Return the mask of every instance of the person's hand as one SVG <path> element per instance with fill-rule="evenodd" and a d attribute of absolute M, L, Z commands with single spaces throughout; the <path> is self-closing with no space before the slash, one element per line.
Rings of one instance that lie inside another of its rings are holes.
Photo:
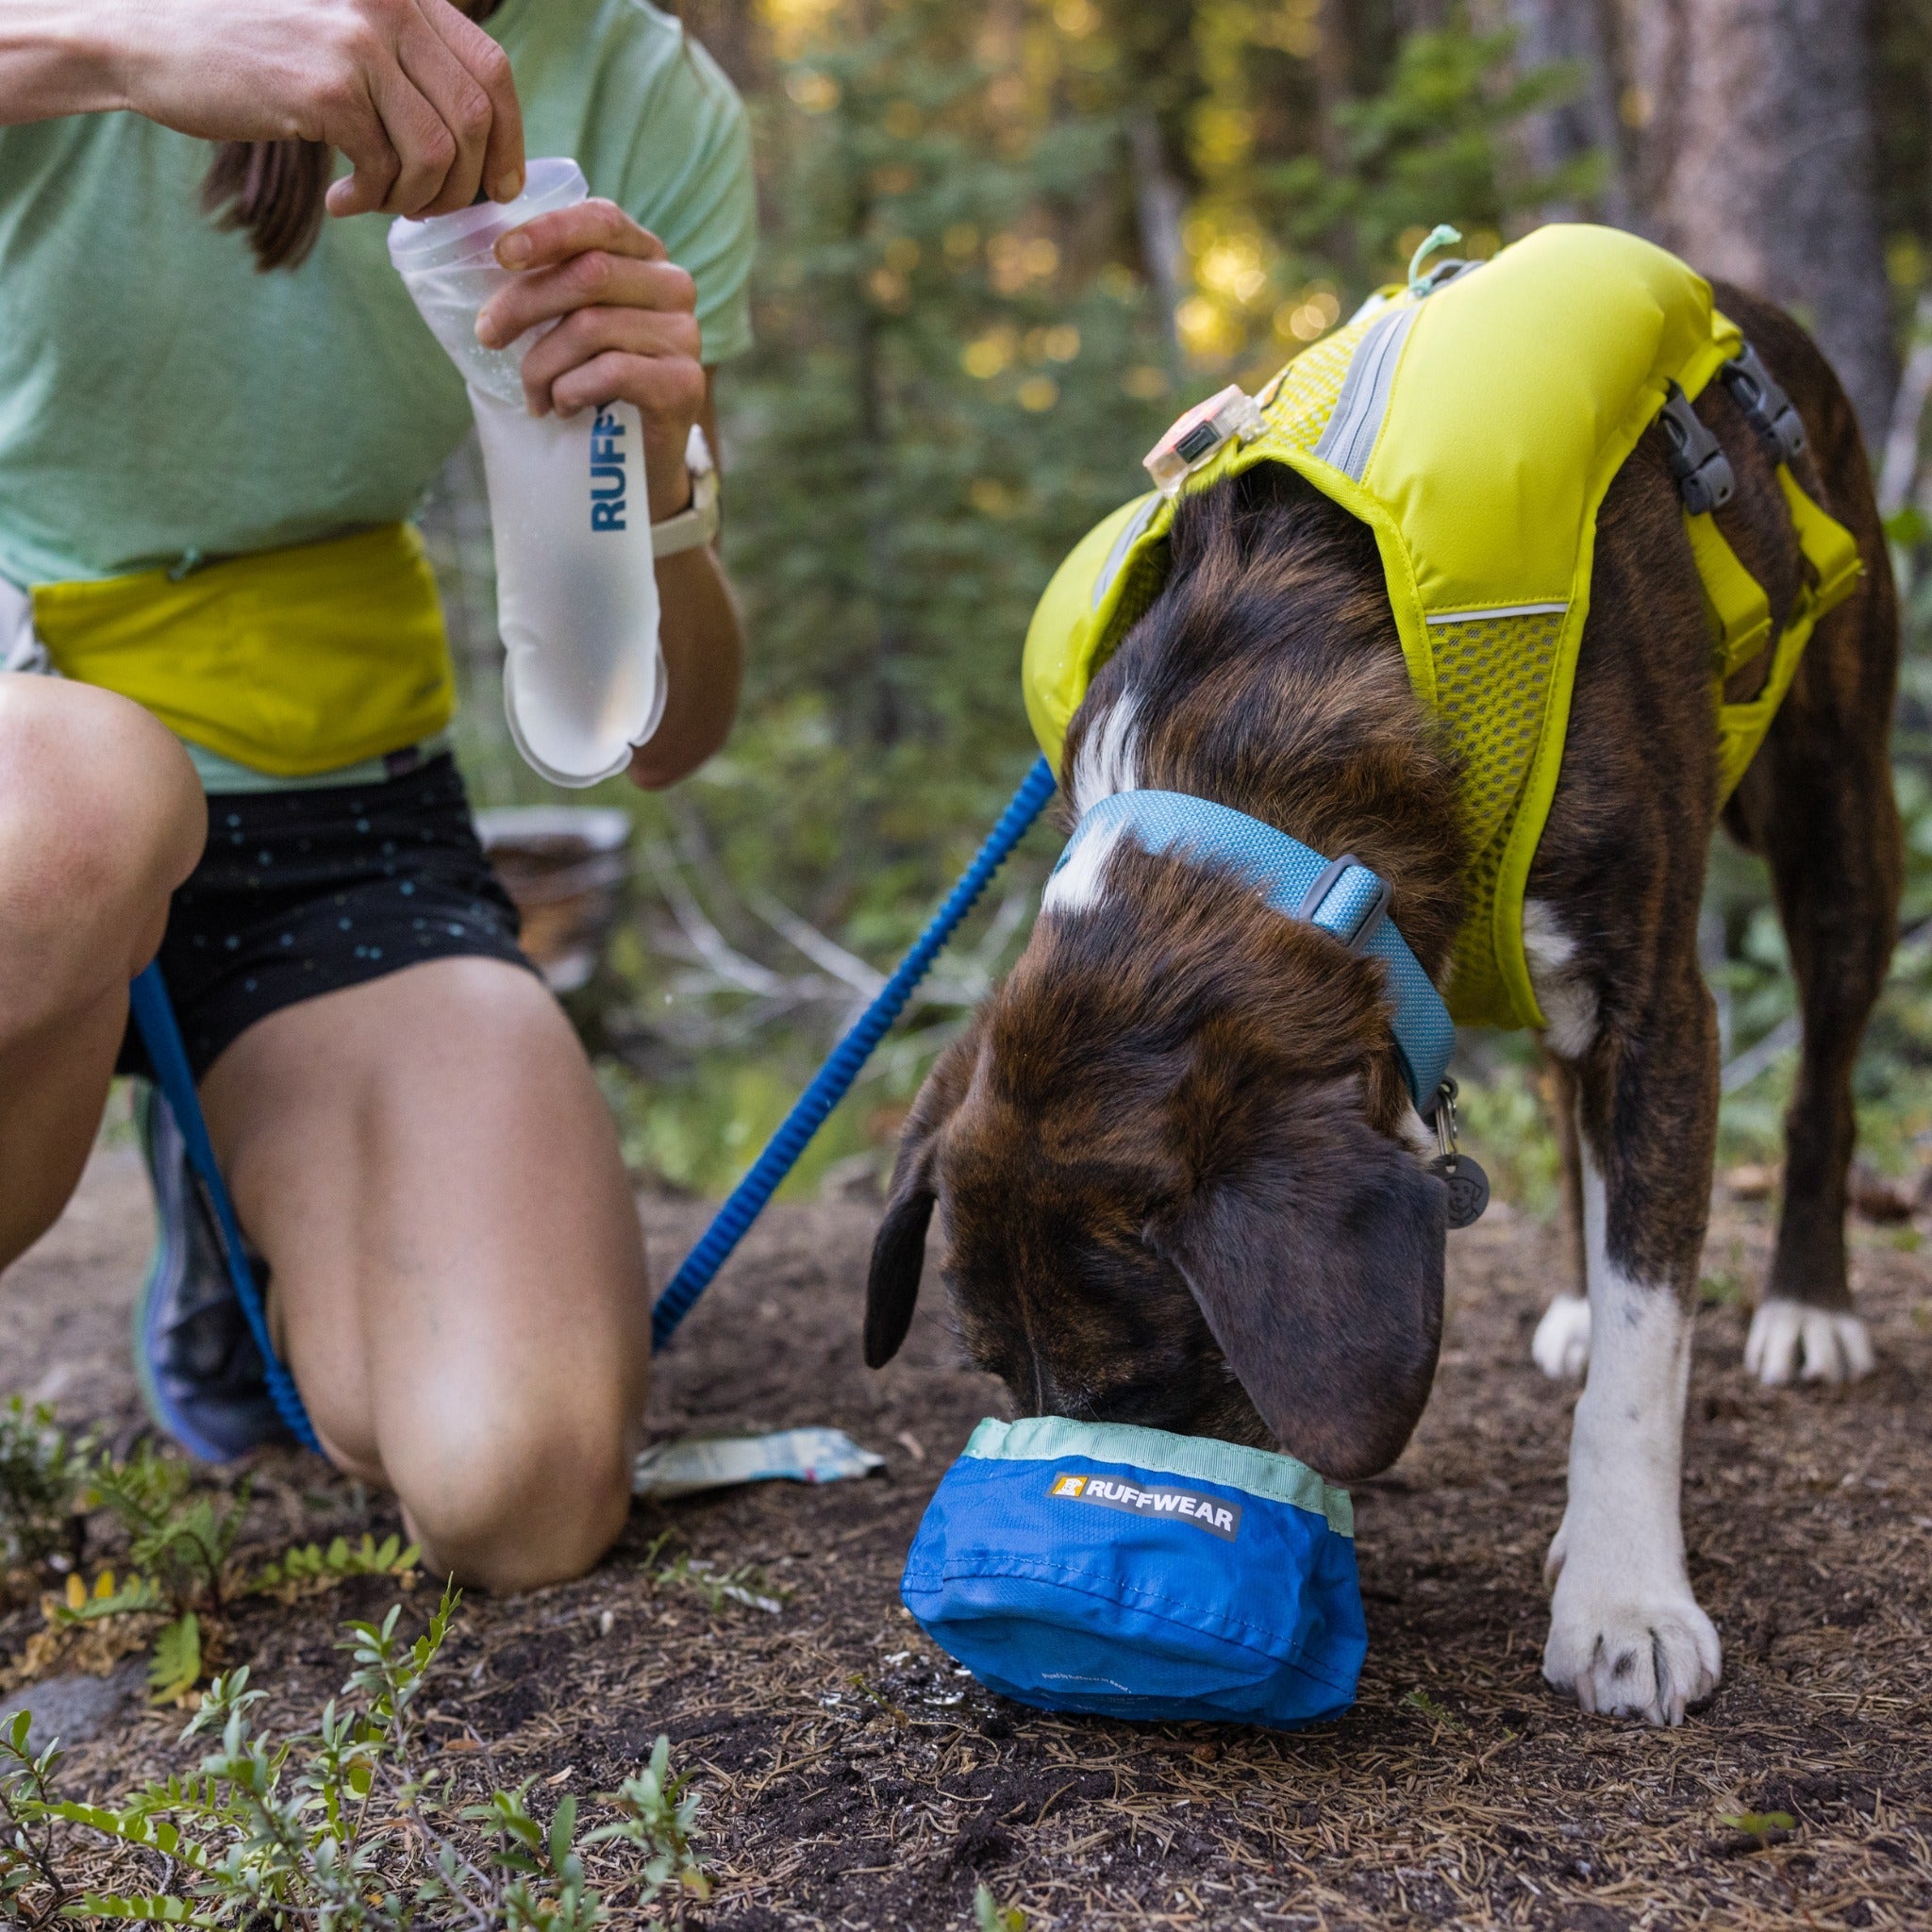
<path fill-rule="evenodd" d="M 594 199 L 536 218 L 499 240 L 496 258 L 516 275 L 479 313 L 475 332 L 486 347 L 502 347 L 540 322 L 558 323 L 528 349 L 521 369 L 530 412 L 567 415 L 623 399 L 640 409 L 645 441 L 645 462 L 652 518 L 658 522 L 685 508 L 691 488 L 684 458 L 690 431 L 705 406 L 706 390 L 692 278 L 669 259 L 663 242 L 608 200 Z"/>
<path fill-rule="evenodd" d="M 501 202 L 522 192 L 525 159 L 520 111 L 508 58 L 494 41 L 446 0 L 112 0 L 93 14 L 103 60 L 119 105 L 184 133 L 212 140 L 301 139 L 325 142 L 346 155 L 355 171 L 328 190 L 327 207 L 337 216 L 376 210 L 415 217 L 468 207 L 481 192 Z"/>

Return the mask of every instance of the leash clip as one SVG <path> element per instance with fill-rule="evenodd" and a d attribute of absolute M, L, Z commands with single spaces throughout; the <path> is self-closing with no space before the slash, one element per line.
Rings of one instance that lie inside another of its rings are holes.
<path fill-rule="evenodd" d="M 1730 502 L 1736 482 L 1731 467 L 1714 433 L 1697 417 L 1689 398 L 1674 380 L 1659 416 L 1668 439 L 1668 461 L 1687 511 L 1693 516 L 1707 513 Z"/>
<path fill-rule="evenodd" d="M 1723 365 L 1719 375 L 1750 424 L 1772 463 L 1789 462 L 1804 452 L 1807 442 L 1804 423 L 1787 394 L 1770 375 L 1751 343 L 1746 341 L 1739 355 Z"/>

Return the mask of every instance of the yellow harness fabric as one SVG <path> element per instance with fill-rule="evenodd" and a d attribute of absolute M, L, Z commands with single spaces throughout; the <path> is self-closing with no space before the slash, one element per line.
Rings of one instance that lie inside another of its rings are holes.
<path fill-rule="evenodd" d="M 1348 324 L 1295 359 L 1260 392 L 1262 432 L 1224 449 L 1187 480 L 1194 491 L 1265 460 L 1289 466 L 1374 529 L 1410 681 L 1463 766 L 1463 803 L 1471 849 L 1466 914 L 1444 992 L 1458 1024 L 1541 1026 L 1521 940 L 1524 889 L 1556 788 L 1589 599 L 1596 515 L 1611 480 L 1675 384 L 1692 397 L 1743 344 L 1740 330 L 1713 308 L 1708 285 L 1666 252 L 1616 229 L 1552 224 L 1483 263 L 1376 297 Z M 1174 504 L 1153 493 L 1123 507 L 1078 544 L 1047 588 L 1028 631 L 1024 677 L 1029 720 L 1052 759 L 1094 672 L 1160 591 Z M 1799 539 L 1816 576 L 1780 638 L 1769 682 L 1750 705 L 1716 705 L 1724 790 L 1734 786 L 1764 735 L 1816 619 L 1850 591 L 1859 569 L 1855 543 L 1779 470 Z M 1686 519 L 1712 624 L 1714 681 L 1760 652 L 1770 634 L 1769 606 L 1707 515 Z"/>
<path fill-rule="evenodd" d="M 309 777 L 416 743 L 444 728 L 454 712 L 454 677 L 438 591 L 419 535 L 400 523 L 332 541 L 215 562 L 175 579 L 163 570 L 105 580 L 40 585 L 32 591 L 34 625 L 56 667 L 69 677 L 119 691 L 150 710 L 180 737 L 275 777 Z"/>

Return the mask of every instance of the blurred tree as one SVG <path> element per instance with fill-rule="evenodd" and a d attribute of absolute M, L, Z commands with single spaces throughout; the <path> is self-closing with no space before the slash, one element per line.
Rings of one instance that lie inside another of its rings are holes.
<path fill-rule="evenodd" d="M 1812 328 L 1850 392 L 1871 448 L 1883 442 L 1897 373 L 1892 307 L 1880 225 L 1873 103 L 1872 0 L 1640 0 L 1631 42 L 1632 77 L 1644 133 L 1637 212 L 1660 239 L 1708 273 L 1734 280 L 1790 306 Z"/>

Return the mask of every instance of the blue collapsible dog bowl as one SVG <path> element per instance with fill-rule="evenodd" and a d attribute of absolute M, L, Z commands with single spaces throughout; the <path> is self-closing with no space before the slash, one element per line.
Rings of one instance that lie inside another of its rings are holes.
<path fill-rule="evenodd" d="M 905 1605 L 930 1637 L 990 1689 L 1035 1707 L 1142 1720 L 1207 1719 L 1288 1728 L 1336 1716 L 1351 1705 L 1366 1645 L 1348 1494 L 1291 1457 L 1155 1429 L 1049 1418 L 982 1422 L 937 1490 L 910 1550 L 901 1587 Z"/>

